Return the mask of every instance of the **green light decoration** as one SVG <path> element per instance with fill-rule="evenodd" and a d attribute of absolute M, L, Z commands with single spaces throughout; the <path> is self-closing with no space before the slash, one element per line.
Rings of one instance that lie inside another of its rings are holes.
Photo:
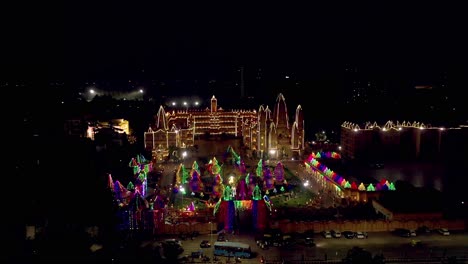
<path fill-rule="evenodd" d="M 186 193 L 186 191 L 184 187 L 182 186 L 180 186 L 179 190 L 184 196 Z"/>
<path fill-rule="evenodd" d="M 192 166 L 192 170 L 195 170 L 200 174 L 198 163 L 195 161 L 194 161 Z"/>
<path fill-rule="evenodd" d="M 146 174 L 144 171 L 140 171 L 140 175 L 139 173 L 138 179 L 142 182 L 143 182 L 147 179 Z"/>
<path fill-rule="evenodd" d="M 183 164 L 181 163 L 178 168 L 176 175 L 176 184 L 186 184 L 188 181 L 189 177 L 189 173 Z"/>
<path fill-rule="evenodd" d="M 391 182 L 388 188 L 389 190 L 394 191 L 396 190 L 395 186 L 393 182 Z"/>
<path fill-rule="evenodd" d="M 224 189 L 223 195 L 223 199 L 226 201 L 231 201 L 232 199 L 232 190 L 230 186 L 228 184 Z"/>
<path fill-rule="evenodd" d="M 130 183 L 127 185 L 127 190 L 133 191 L 135 188 L 134 184 L 132 182 L 128 182 Z"/>
<path fill-rule="evenodd" d="M 344 188 L 351 188 L 351 184 L 347 181 L 345 185 L 344 184 Z"/>
<path fill-rule="evenodd" d="M 257 201 L 262 199 L 261 193 L 260 189 L 258 185 L 256 185 L 252 193 L 252 198 L 253 200 L 257 200 Z"/>
<path fill-rule="evenodd" d="M 238 165 L 240 165 L 241 161 L 240 157 L 234 150 L 231 146 L 228 146 L 227 152 L 231 153 L 231 154 L 233 158 L 233 163 L 234 163 Z"/>
<path fill-rule="evenodd" d="M 370 183 L 367 188 L 367 191 L 375 191 L 375 187 L 371 184 L 373 183 Z"/>
<path fill-rule="evenodd" d="M 250 173 L 247 173 L 246 178 L 245 176 L 245 180 L 247 187 L 250 183 Z"/>
<path fill-rule="evenodd" d="M 218 162 L 216 158 L 215 157 L 211 160 L 213 161 L 212 169 L 212 173 L 216 175 L 216 174 L 220 174 L 221 168 L 218 164 Z"/>
<path fill-rule="evenodd" d="M 317 155 L 316 153 L 315 158 L 319 159 L 320 158 L 321 158 L 320 152 L 317 152 Z"/>
<path fill-rule="evenodd" d="M 283 185 L 280 189 L 281 192 L 284 192 L 285 190 L 284 186 Z"/>
<path fill-rule="evenodd" d="M 138 173 L 139 171 L 139 166 L 133 166 L 133 173 L 134 175 Z"/>
<path fill-rule="evenodd" d="M 144 166 L 144 170 L 146 174 L 147 173 L 150 171 L 149 164 L 145 164 Z"/>
<path fill-rule="evenodd" d="M 189 177 L 189 173 L 187 169 L 186 170 L 185 166 L 182 166 L 182 179 L 181 183 L 184 184 L 186 184 L 188 181 Z"/>
<path fill-rule="evenodd" d="M 214 207 L 213 214 L 215 216 L 220 207 L 222 200 L 223 199 L 219 199 L 217 203 L 216 203 Z"/>
<path fill-rule="evenodd" d="M 260 159 L 257 165 L 256 174 L 257 176 L 262 177 L 263 177 L 263 163 L 262 159 Z"/>

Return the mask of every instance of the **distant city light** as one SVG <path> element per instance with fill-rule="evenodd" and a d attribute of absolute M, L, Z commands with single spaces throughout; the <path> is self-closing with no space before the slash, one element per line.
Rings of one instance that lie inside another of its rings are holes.
<path fill-rule="evenodd" d="M 289 76 L 287 75 L 284 77 L 287 79 L 289 79 Z"/>
<path fill-rule="evenodd" d="M 143 89 L 140 89 L 139 92 L 142 93 L 144 92 Z"/>
<path fill-rule="evenodd" d="M 172 106 L 176 106 L 176 102 L 172 102 Z"/>
<path fill-rule="evenodd" d="M 359 130 L 355 128 L 355 129 L 352 130 L 355 132 L 357 132 Z"/>
<path fill-rule="evenodd" d="M 92 89 L 91 89 L 88 91 L 92 94 L 95 94 L 95 91 Z"/>
<path fill-rule="evenodd" d="M 185 106 L 187 106 L 187 102 L 184 101 L 183 104 Z"/>
<path fill-rule="evenodd" d="M 441 127 L 440 130 L 445 130 L 445 128 Z"/>
<path fill-rule="evenodd" d="M 185 150 L 182 154 L 182 156 L 184 159 L 187 155 L 187 152 Z"/>
<path fill-rule="evenodd" d="M 198 107 L 199 103 L 198 100 L 197 102 L 196 100 L 195 105 L 197 105 Z"/>
<path fill-rule="evenodd" d="M 400 131 L 403 129 L 400 127 L 397 129 Z"/>
<path fill-rule="evenodd" d="M 343 148 L 340 146 L 338 146 L 338 149 L 341 150 Z"/>

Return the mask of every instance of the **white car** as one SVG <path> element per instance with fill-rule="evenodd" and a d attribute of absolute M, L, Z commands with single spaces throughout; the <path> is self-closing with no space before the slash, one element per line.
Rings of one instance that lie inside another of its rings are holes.
<path fill-rule="evenodd" d="M 332 238 L 331 232 L 329 231 L 322 231 L 322 236 L 325 238 Z"/>
<path fill-rule="evenodd" d="M 447 228 L 439 228 L 438 231 L 441 235 L 447 236 L 451 234 L 450 233 Z"/>
<path fill-rule="evenodd" d="M 341 232 L 336 230 L 333 230 L 331 231 L 332 237 L 336 238 L 340 238 L 341 236 Z"/>
<path fill-rule="evenodd" d="M 367 238 L 367 235 L 363 232 L 356 232 L 355 235 L 356 238 L 361 239 Z"/>

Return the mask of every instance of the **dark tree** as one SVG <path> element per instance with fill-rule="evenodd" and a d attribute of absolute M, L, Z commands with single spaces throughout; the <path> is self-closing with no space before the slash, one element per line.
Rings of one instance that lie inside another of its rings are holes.
<path fill-rule="evenodd" d="M 350 264 L 371 264 L 373 263 L 372 259 L 372 255 L 370 252 L 366 251 L 362 248 L 358 247 L 354 247 L 348 251 L 347 255 L 343 261 L 343 263 Z"/>

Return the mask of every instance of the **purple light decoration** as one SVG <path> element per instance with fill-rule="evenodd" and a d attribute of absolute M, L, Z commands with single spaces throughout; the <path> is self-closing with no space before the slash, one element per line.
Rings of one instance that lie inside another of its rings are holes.
<path fill-rule="evenodd" d="M 281 162 L 278 162 L 276 168 L 275 166 L 274 174 L 277 185 L 279 183 L 283 183 L 284 181 L 284 168 Z"/>
<path fill-rule="evenodd" d="M 341 181 L 344 179 L 340 176 L 338 176 L 335 181 L 336 182 L 339 184 L 341 184 Z"/>
<path fill-rule="evenodd" d="M 240 163 L 239 169 L 241 173 L 241 174 L 245 174 L 246 172 L 246 168 L 245 163 L 242 159 L 241 161 L 241 165 Z"/>
<path fill-rule="evenodd" d="M 268 169 L 266 169 L 264 173 L 263 180 L 265 184 L 265 188 L 268 189 L 272 189 L 274 186 L 274 182 L 273 175 L 272 175 L 270 170 Z"/>
<path fill-rule="evenodd" d="M 193 212 L 194 210 L 195 212 L 195 206 L 193 201 L 192 201 L 189 206 L 188 210 Z"/>
<path fill-rule="evenodd" d="M 191 191 L 195 192 L 199 192 L 200 190 L 201 185 L 200 183 L 201 181 L 200 176 L 196 170 L 193 170 L 192 176 L 190 181 L 190 185 Z"/>
<path fill-rule="evenodd" d="M 378 190 L 382 190 L 382 185 L 379 183 L 377 183 L 375 189 Z"/>

